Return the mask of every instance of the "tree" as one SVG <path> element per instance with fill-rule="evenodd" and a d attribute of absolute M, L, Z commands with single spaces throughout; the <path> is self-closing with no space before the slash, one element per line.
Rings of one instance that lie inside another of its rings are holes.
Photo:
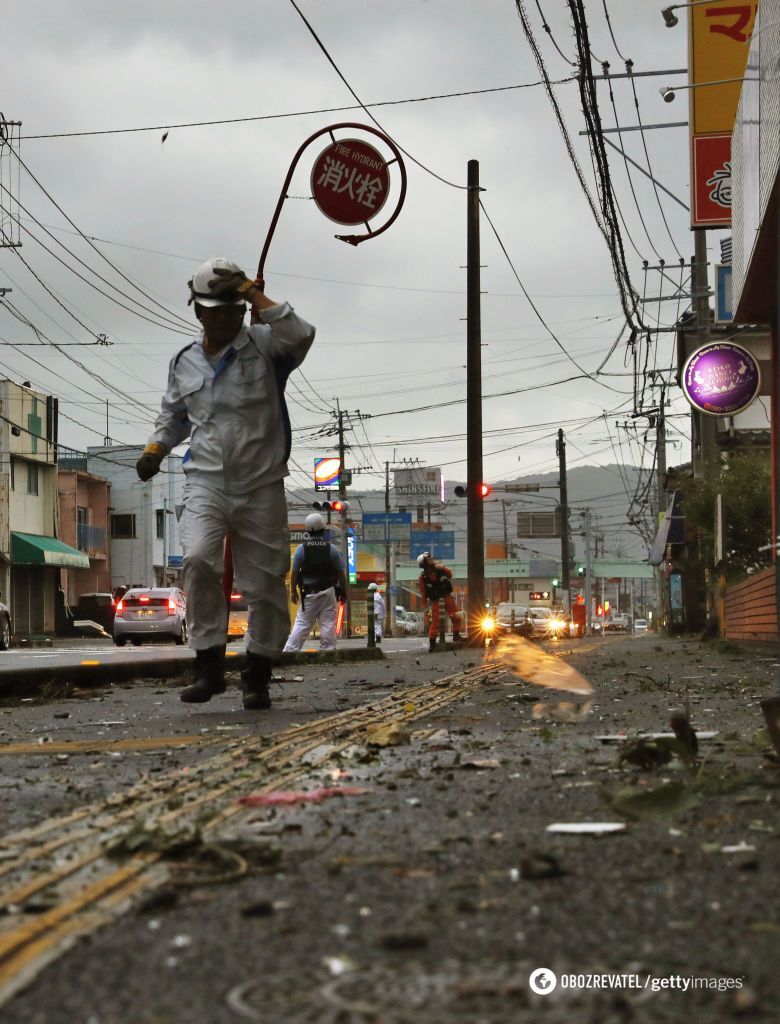
<path fill-rule="evenodd" d="M 723 561 L 716 569 L 731 581 L 771 564 L 771 552 L 766 546 L 770 543 L 771 527 L 771 471 L 768 453 L 763 451 L 735 452 L 722 466 L 719 473 L 711 478 L 682 480 L 680 484 L 683 494 L 686 535 L 690 557 L 697 539 L 700 555 L 707 548 L 713 560 L 715 544 L 715 513 L 716 495 L 721 495 L 724 522 Z"/>

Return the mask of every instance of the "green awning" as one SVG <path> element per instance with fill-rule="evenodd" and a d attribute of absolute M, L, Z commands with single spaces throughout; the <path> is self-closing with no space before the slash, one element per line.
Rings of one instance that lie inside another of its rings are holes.
<path fill-rule="evenodd" d="M 87 555 L 55 538 L 46 536 L 11 532 L 11 565 L 46 565 L 54 567 L 89 568 L 90 563 Z"/>

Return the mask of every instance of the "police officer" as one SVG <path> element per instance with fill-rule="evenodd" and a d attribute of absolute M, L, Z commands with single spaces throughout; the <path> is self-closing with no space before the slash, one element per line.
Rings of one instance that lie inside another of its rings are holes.
<path fill-rule="evenodd" d="M 373 582 L 368 585 L 367 589 L 373 593 L 375 642 L 381 644 L 386 613 L 386 607 L 384 598 L 376 583 Z"/>
<path fill-rule="evenodd" d="M 225 537 L 230 533 L 238 587 L 248 603 L 247 666 L 242 675 L 244 708 L 252 710 L 270 708 L 269 686 L 272 662 L 281 651 L 290 623 L 284 579 L 289 566 L 289 536 L 284 482 L 291 443 L 290 424 L 283 393 L 289 374 L 302 362 L 313 341 L 315 329 L 296 315 L 288 303 L 275 303 L 231 261 L 216 257 L 199 266 L 189 284 L 190 298 L 203 333 L 171 359 L 167 388 L 154 430 L 136 467 L 142 482 L 157 474 L 163 457 L 189 437 L 190 447 L 181 462 L 186 477 L 180 526 L 190 645 L 196 650 L 194 682 L 179 693 L 184 702 L 202 703 L 225 691 L 224 664 L 228 611 L 221 584 Z M 245 327 L 244 320 L 247 301 L 257 322 Z"/>
<path fill-rule="evenodd" d="M 310 536 L 296 550 L 293 556 L 291 575 L 291 600 L 296 604 L 300 593 L 300 603 L 294 624 L 284 648 L 284 652 L 295 652 L 301 649 L 316 621 L 320 622 L 320 650 L 333 650 L 336 645 L 336 626 L 339 600 L 346 600 L 347 585 L 342 558 L 336 546 L 325 539 L 325 521 L 319 513 L 312 513 L 305 519 L 305 526 Z"/>
<path fill-rule="evenodd" d="M 425 605 L 430 607 L 429 652 L 434 653 L 439 629 L 439 602 L 443 597 L 446 611 L 451 621 L 453 632 L 453 642 L 462 641 L 461 631 L 463 616 L 452 596 L 452 571 L 442 563 L 436 562 L 428 552 L 424 552 L 416 559 L 421 571 L 419 579 L 420 594 Z"/>

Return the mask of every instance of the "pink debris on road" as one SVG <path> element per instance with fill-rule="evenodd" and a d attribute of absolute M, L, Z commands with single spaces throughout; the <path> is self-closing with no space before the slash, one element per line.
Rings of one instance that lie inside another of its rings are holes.
<path fill-rule="evenodd" d="M 266 794 L 252 795 L 241 797 L 237 802 L 243 805 L 253 807 L 284 805 L 290 805 L 307 802 L 318 803 L 333 796 L 348 796 L 364 794 L 371 790 L 361 787 L 322 787 L 308 791 L 278 791 Z"/>

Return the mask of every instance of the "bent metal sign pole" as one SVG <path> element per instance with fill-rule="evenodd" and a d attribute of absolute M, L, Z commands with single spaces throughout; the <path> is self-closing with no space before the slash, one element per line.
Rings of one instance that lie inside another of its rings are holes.
<path fill-rule="evenodd" d="M 294 171 L 305 149 L 324 134 L 330 136 L 330 143 L 317 157 L 311 173 L 312 198 L 322 213 L 331 220 L 346 226 L 365 225 L 365 234 L 336 234 L 336 238 L 355 246 L 386 231 L 398 217 L 405 198 L 407 178 L 401 154 L 394 142 L 375 128 L 357 123 L 343 122 L 323 128 L 306 139 L 294 156 L 283 185 L 260 257 L 257 275 L 258 282 L 264 285 L 264 265 L 271 242 Z M 400 174 L 400 190 L 394 211 L 381 227 L 374 229 L 368 224 L 383 208 L 388 198 L 391 169 L 396 163 Z M 337 140 L 334 133 L 340 130 L 355 130 L 369 133 L 379 139 L 394 155 L 389 161 L 373 146 L 363 140 L 352 138 Z"/>
<path fill-rule="evenodd" d="M 366 231 L 362 234 L 337 234 L 335 238 L 356 246 L 385 232 L 398 217 L 406 195 L 407 179 L 405 167 L 399 149 L 391 139 L 373 127 L 353 122 L 344 122 L 327 126 L 307 138 L 295 153 L 285 178 L 260 256 L 256 279 L 264 289 L 264 266 L 270 246 L 294 172 L 303 153 L 314 141 L 328 135 L 331 141 L 320 153 L 313 166 L 310 179 L 312 198 L 319 209 L 330 220 L 348 227 L 364 224 Z M 400 187 L 395 207 L 389 218 L 379 228 L 372 228 L 369 222 L 381 212 L 388 199 L 391 181 L 390 173 L 395 164 L 400 175 Z M 232 546 L 229 534 L 225 544 L 225 567 L 222 582 L 226 600 L 230 609 L 233 578 Z M 361 139 L 352 137 L 337 139 L 334 133 L 343 130 L 365 132 L 376 137 L 393 155 L 387 160 L 376 147 Z"/>

